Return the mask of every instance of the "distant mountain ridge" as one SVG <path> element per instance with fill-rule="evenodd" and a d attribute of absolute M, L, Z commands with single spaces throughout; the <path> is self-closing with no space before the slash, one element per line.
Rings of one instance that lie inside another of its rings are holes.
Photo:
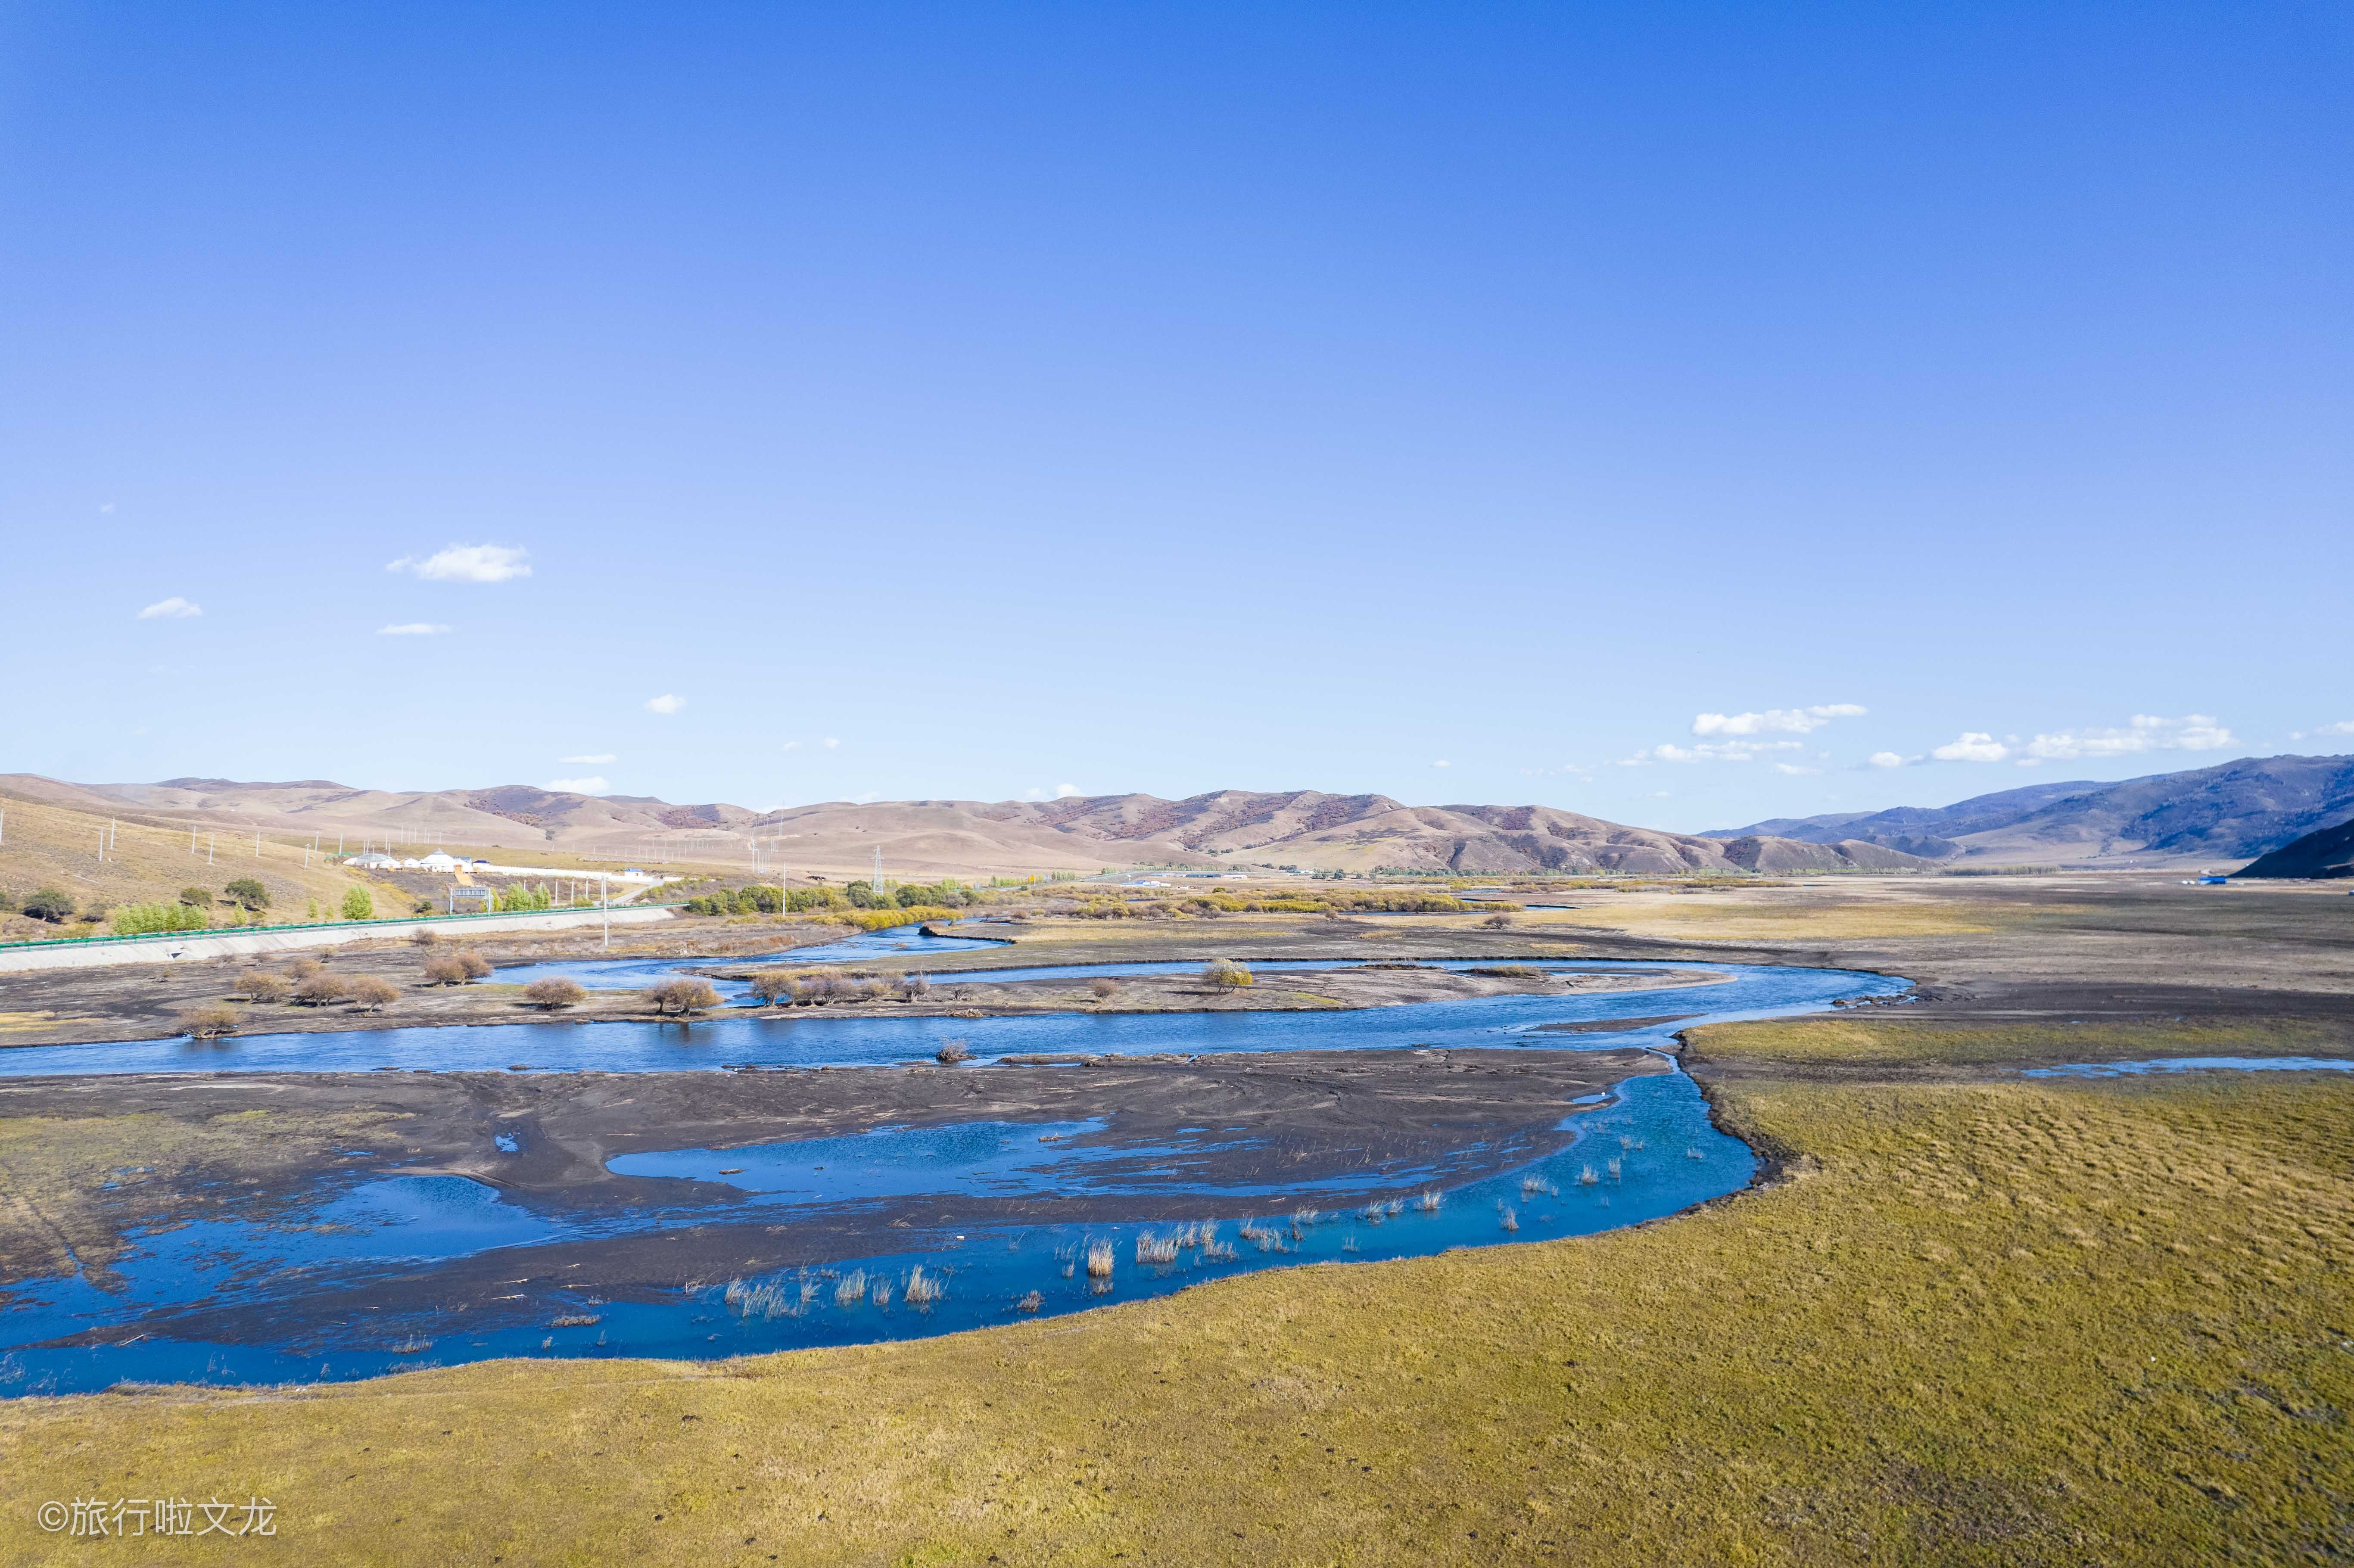
<path fill-rule="evenodd" d="M 2113 782 L 2078 781 L 2037 785 L 1976 797 L 1945 808 L 1909 808 L 1766 821 L 1702 835 L 1724 839 L 1766 834 L 1810 842 L 1853 839 L 1937 860 L 1977 858 L 2081 863 L 2249 860 L 2354 815 L 2354 757 L 2281 756 Z"/>
<path fill-rule="evenodd" d="M 24 774 L 0 777 L 0 789 L 99 815 L 135 810 L 150 820 L 364 842 L 515 848 L 549 844 L 573 853 L 736 862 L 857 875 L 881 850 L 890 874 L 975 876 L 1143 864 L 1205 869 L 1245 863 L 1365 872 L 1378 868 L 1461 873 L 1909 870 L 1929 863 L 1885 846 L 1857 841 L 1803 842 L 1770 834 L 1716 839 L 1632 827 L 1546 806 L 1410 806 L 1381 794 L 1219 790 L 1178 800 L 1132 794 L 1031 801 L 825 802 L 760 814 L 729 804 L 675 805 L 649 797 L 592 796 L 520 786 L 414 792 L 362 790 L 326 780 L 250 783 L 185 777 L 152 784 L 79 785 Z"/>

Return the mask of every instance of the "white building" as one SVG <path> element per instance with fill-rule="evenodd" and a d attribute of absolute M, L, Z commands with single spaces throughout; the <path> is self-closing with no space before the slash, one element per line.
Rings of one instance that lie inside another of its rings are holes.
<path fill-rule="evenodd" d="M 465 863 L 458 858 L 439 850 L 420 859 L 418 863 L 421 869 L 437 872 L 446 872 L 454 870 Z"/>

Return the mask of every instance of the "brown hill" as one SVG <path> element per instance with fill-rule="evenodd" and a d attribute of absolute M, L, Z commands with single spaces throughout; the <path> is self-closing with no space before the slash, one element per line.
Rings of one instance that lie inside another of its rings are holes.
<path fill-rule="evenodd" d="M 1820 844 L 1761 835 L 1728 841 L 1631 827 L 1543 806 L 1407 806 L 1384 795 L 1219 790 L 1174 801 L 1140 793 L 1040 801 L 825 802 L 760 814 L 730 804 L 675 805 L 652 798 L 585 795 L 520 786 L 419 792 L 361 790 L 323 780 L 256 783 L 184 778 L 151 784 L 82 785 L 14 774 L 0 777 L 0 790 L 90 812 L 131 812 L 157 824 L 233 826 L 271 833 L 394 843 L 408 853 L 434 847 L 557 848 L 569 854 L 722 863 L 773 867 L 779 856 L 793 872 L 855 875 L 869 869 L 879 848 L 887 875 L 972 877 L 1141 866 L 1269 865 L 1302 870 L 1403 870 L 1476 874 L 1918 868 L 1928 862 L 1862 842 Z"/>

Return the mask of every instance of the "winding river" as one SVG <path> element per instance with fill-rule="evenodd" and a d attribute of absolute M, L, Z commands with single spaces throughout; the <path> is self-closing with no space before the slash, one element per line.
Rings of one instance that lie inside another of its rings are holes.
<path fill-rule="evenodd" d="M 523 1320 L 381 1313 L 367 1302 L 371 1279 L 511 1248 L 525 1273 L 531 1247 L 603 1234 L 713 1222 L 711 1209 L 555 1218 L 461 1177 L 386 1175 L 323 1194 L 313 1212 L 270 1224 L 211 1220 L 137 1237 L 108 1291 L 81 1277 L 16 1284 L 0 1322 L 0 1394 L 83 1391 L 133 1380 L 242 1383 L 338 1380 L 504 1356 L 710 1358 L 947 1332 L 1163 1294 L 1205 1279 L 1292 1264 L 1409 1257 L 1459 1247 L 1593 1233 L 1661 1216 L 1744 1186 L 1756 1168 L 1749 1148 L 1715 1129 L 1691 1081 L 1675 1072 L 1627 1078 L 1592 1107 L 1563 1106 L 1567 1144 L 1476 1181 L 1396 1197 L 1416 1174 L 1390 1170 L 1282 1188 L 1195 1185 L 1202 1219 L 1189 1224 L 1002 1224 L 933 1233 L 896 1231 L 840 1261 L 631 1300 L 535 1301 Z M 1906 982 L 1856 971 L 1679 963 L 1712 973 L 1712 983 L 1631 992 L 1495 996 L 1343 1012 L 1040 1015 L 976 1019 L 721 1015 L 693 1023 L 464 1026 L 22 1048 L 0 1053 L 0 1075 L 526 1069 L 622 1072 L 886 1065 L 929 1059 L 945 1033 L 964 1038 L 981 1072 L 996 1057 L 1026 1054 L 1138 1054 L 1469 1047 L 1572 1050 L 1657 1046 L 1677 1027 L 1819 1011 L 1841 999 L 1893 993 Z M 837 1219 L 908 1194 L 1119 1192 L 1097 1163 L 1139 1150 L 1087 1144 L 1088 1126 L 972 1122 L 727 1149 L 635 1153 L 613 1160 L 616 1172 L 729 1183 L 743 1194 L 726 1223 Z M 234 1344 L 174 1334 L 172 1319 L 202 1308 L 323 1297 L 341 1305 L 285 1340 Z M 981 943 L 889 933 L 780 956 L 795 965 L 915 956 Z M 560 969 L 586 985 L 642 986 L 680 966 L 621 959 L 501 971 L 507 980 Z M 1197 967 L 1176 964 L 982 970 L 954 980 L 1135 974 Z M 1565 972 L 1659 968 L 1583 960 L 1540 965 Z M 1284 970 L 1350 967 L 1282 961 Z"/>

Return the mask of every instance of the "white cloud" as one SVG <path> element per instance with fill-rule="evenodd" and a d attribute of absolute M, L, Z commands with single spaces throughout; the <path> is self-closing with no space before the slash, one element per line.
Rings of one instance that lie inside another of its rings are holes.
<path fill-rule="evenodd" d="M 599 794 L 608 789 L 608 781 L 603 777 L 593 776 L 583 778 L 549 780 L 544 787 L 550 791 L 571 792 L 586 794 Z"/>
<path fill-rule="evenodd" d="M 616 754 L 605 753 L 601 754 L 587 754 L 566 757 L 558 759 L 566 764 L 581 765 L 609 765 L 618 760 Z"/>
<path fill-rule="evenodd" d="M 1451 767 L 1451 761 L 1444 759 L 1432 761 L 1431 766 L 1436 768 L 1446 768 Z"/>
<path fill-rule="evenodd" d="M 2010 755 L 2010 748 L 1986 732 L 1966 732 L 1953 742 L 1933 748 L 1929 755 L 1936 760 L 1989 763 L 2002 761 Z"/>
<path fill-rule="evenodd" d="M 877 792 L 872 791 L 851 797 L 852 803 L 860 804 L 873 803 L 882 799 L 881 795 Z"/>
<path fill-rule="evenodd" d="M 98 509 L 101 514 L 112 514 L 116 508 L 115 503 L 101 503 Z"/>
<path fill-rule="evenodd" d="M 379 629 L 377 634 L 391 636 L 429 636 L 448 633 L 452 628 L 445 624 L 419 622 L 388 624 Z"/>
<path fill-rule="evenodd" d="M 486 544 L 471 546 L 451 545 L 426 557 L 406 556 L 387 564 L 386 570 L 408 573 L 430 580 L 494 583 L 531 575 L 532 569 L 526 563 L 527 549 Z"/>
<path fill-rule="evenodd" d="M 1906 765 L 1906 758 L 1895 752 L 1882 751 L 1872 754 L 1868 760 L 1869 766 L 1881 768 L 1897 768 Z"/>
<path fill-rule="evenodd" d="M 823 741 L 824 747 L 830 749 L 838 748 L 842 743 L 838 738 L 828 736 Z"/>
<path fill-rule="evenodd" d="M 1056 785 L 1051 791 L 1043 787 L 1037 787 L 1025 790 L 1022 798 L 1025 800 L 1035 802 L 1077 797 L 1084 793 L 1076 785 L 1066 783 Z"/>
<path fill-rule="evenodd" d="M 1775 763 L 1774 768 L 1778 773 L 1793 776 L 1809 776 L 1819 774 L 1820 770 L 1817 768 L 1783 763 Z"/>
<path fill-rule="evenodd" d="M 2290 738 L 2294 740 L 2302 740 L 2309 737 L 2354 735 L 2354 720 L 2346 720 L 2319 726 L 2312 730 L 2293 732 Z"/>
<path fill-rule="evenodd" d="M 784 742 L 779 749 L 789 752 L 799 748 L 801 743 L 797 740 Z"/>
<path fill-rule="evenodd" d="M 2162 750 L 2208 751 L 2236 747 L 2238 739 L 2212 715 L 2189 715 L 2176 719 L 2137 714 L 2126 727 L 2039 734 L 2022 750 L 2023 756 L 2038 761 L 2113 758 Z"/>
<path fill-rule="evenodd" d="M 143 620 L 195 618 L 203 614 L 200 606 L 179 596 L 174 596 L 145 607 L 137 612 L 136 619 Z"/>
<path fill-rule="evenodd" d="M 649 699 L 643 705 L 647 711 L 661 715 L 673 715 L 682 710 L 686 704 L 684 698 L 673 694 L 664 694 Z"/>
<path fill-rule="evenodd" d="M 1838 703 L 1789 710 L 1770 710 L 1733 715 L 1700 714 L 1692 721 L 1691 733 L 1695 736 L 1744 736 L 1766 733 L 1810 733 L 1836 718 L 1863 716 L 1867 711 L 1862 705 Z"/>
<path fill-rule="evenodd" d="M 1055 799 L 1062 799 L 1078 797 L 1083 793 L 1076 785 L 1069 783 L 1057 784 L 1054 792 Z"/>

